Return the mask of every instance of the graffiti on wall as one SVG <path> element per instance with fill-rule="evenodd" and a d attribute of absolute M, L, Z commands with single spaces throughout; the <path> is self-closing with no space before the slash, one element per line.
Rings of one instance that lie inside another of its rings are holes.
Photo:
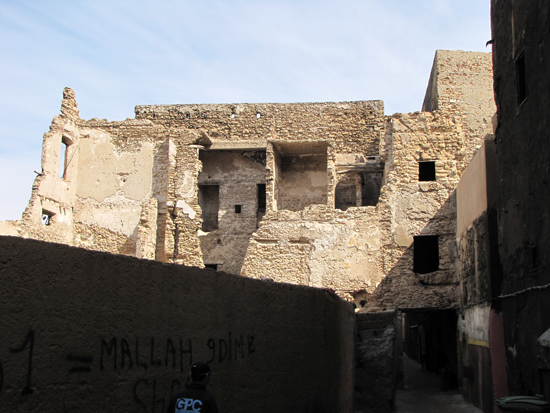
<path fill-rule="evenodd" d="M 97 345 L 92 346 L 92 354 L 84 353 L 69 353 L 64 356 L 64 365 L 69 367 L 58 374 L 65 378 L 63 383 L 64 393 L 62 400 L 64 411 L 69 412 L 77 409 L 79 400 L 78 387 L 89 393 L 93 386 L 88 379 L 93 373 L 115 375 L 132 378 L 129 384 L 134 403 L 145 411 L 164 412 L 168 397 L 184 385 L 180 377 L 185 377 L 195 357 L 205 358 L 206 362 L 220 365 L 232 361 L 242 360 L 253 356 L 256 351 L 254 335 L 228 333 L 226 337 L 210 337 L 206 339 L 169 337 L 165 339 L 136 337 L 101 337 L 97 339 Z M 42 372 L 35 368 L 37 333 L 29 328 L 28 333 L 5 352 L 4 360 L 0 359 L 0 401 L 5 395 L 5 387 L 10 387 L 23 400 L 29 399 L 37 388 L 37 378 Z M 24 361 L 25 371 L 4 369 L 7 359 L 17 357 L 20 364 Z M 171 371 L 179 378 L 171 378 L 175 375 L 166 375 L 167 371 Z"/>

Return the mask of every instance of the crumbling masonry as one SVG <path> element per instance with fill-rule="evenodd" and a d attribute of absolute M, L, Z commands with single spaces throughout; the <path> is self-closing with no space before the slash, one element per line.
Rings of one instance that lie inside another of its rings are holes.
<path fill-rule="evenodd" d="M 32 197 L 21 221 L 0 223 L 0 233 L 61 243 L 84 248 L 215 269 L 244 276 L 328 288 L 369 311 L 399 308 L 454 308 L 458 307 L 456 260 L 456 214 L 455 189 L 462 173 L 487 135 L 493 133 L 492 118 L 495 111 L 492 87 L 491 55 L 486 53 L 437 51 L 422 112 L 384 116 L 383 101 L 326 103 L 161 105 L 136 106 L 134 119 L 116 121 L 80 119 L 73 90 L 64 89 L 61 111 L 43 138 L 42 172 L 34 181 Z"/>

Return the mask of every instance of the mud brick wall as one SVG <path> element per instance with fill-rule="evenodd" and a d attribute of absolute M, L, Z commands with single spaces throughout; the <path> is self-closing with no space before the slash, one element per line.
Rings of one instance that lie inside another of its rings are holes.
<path fill-rule="evenodd" d="M 205 131 L 213 141 L 260 141 L 268 139 L 286 141 L 323 141 L 334 142 L 339 152 L 350 153 L 361 152 L 370 155 L 378 155 L 380 138 L 384 132 L 384 110 L 382 101 L 360 101 L 354 102 L 298 103 L 228 104 L 172 105 L 142 105 L 135 108 L 136 119 L 148 119 L 155 123 L 171 127 Z"/>

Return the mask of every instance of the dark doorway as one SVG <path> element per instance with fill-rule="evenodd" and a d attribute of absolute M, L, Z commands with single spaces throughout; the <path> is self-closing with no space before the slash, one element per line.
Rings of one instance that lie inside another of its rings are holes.
<path fill-rule="evenodd" d="M 455 389 L 458 385 L 457 338 L 457 314 L 455 310 L 437 310 L 421 311 L 408 311 L 403 313 L 403 345 L 404 353 L 410 358 L 421 364 L 423 369 L 440 375 L 442 390 Z"/>

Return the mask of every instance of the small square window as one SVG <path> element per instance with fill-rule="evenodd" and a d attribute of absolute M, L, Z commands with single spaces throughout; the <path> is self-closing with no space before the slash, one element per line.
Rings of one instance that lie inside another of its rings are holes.
<path fill-rule="evenodd" d="M 205 268 L 213 269 L 213 270 L 217 271 L 218 264 L 205 264 Z"/>
<path fill-rule="evenodd" d="M 425 162 L 419 162 L 419 181 L 434 181 L 436 180 L 436 176 L 435 163 L 434 161 L 429 161 Z"/>
<path fill-rule="evenodd" d="M 414 236 L 414 273 L 424 274 L 436 271 L 439 269 L 439 240 L 437 235 L 432 236 Z"/>
<path fill-rule="evenodd" d="M 239 205 L 235 205 L 235 213 L 240 214 L 241 212 L 241 207 L 243 206 Z"/>

